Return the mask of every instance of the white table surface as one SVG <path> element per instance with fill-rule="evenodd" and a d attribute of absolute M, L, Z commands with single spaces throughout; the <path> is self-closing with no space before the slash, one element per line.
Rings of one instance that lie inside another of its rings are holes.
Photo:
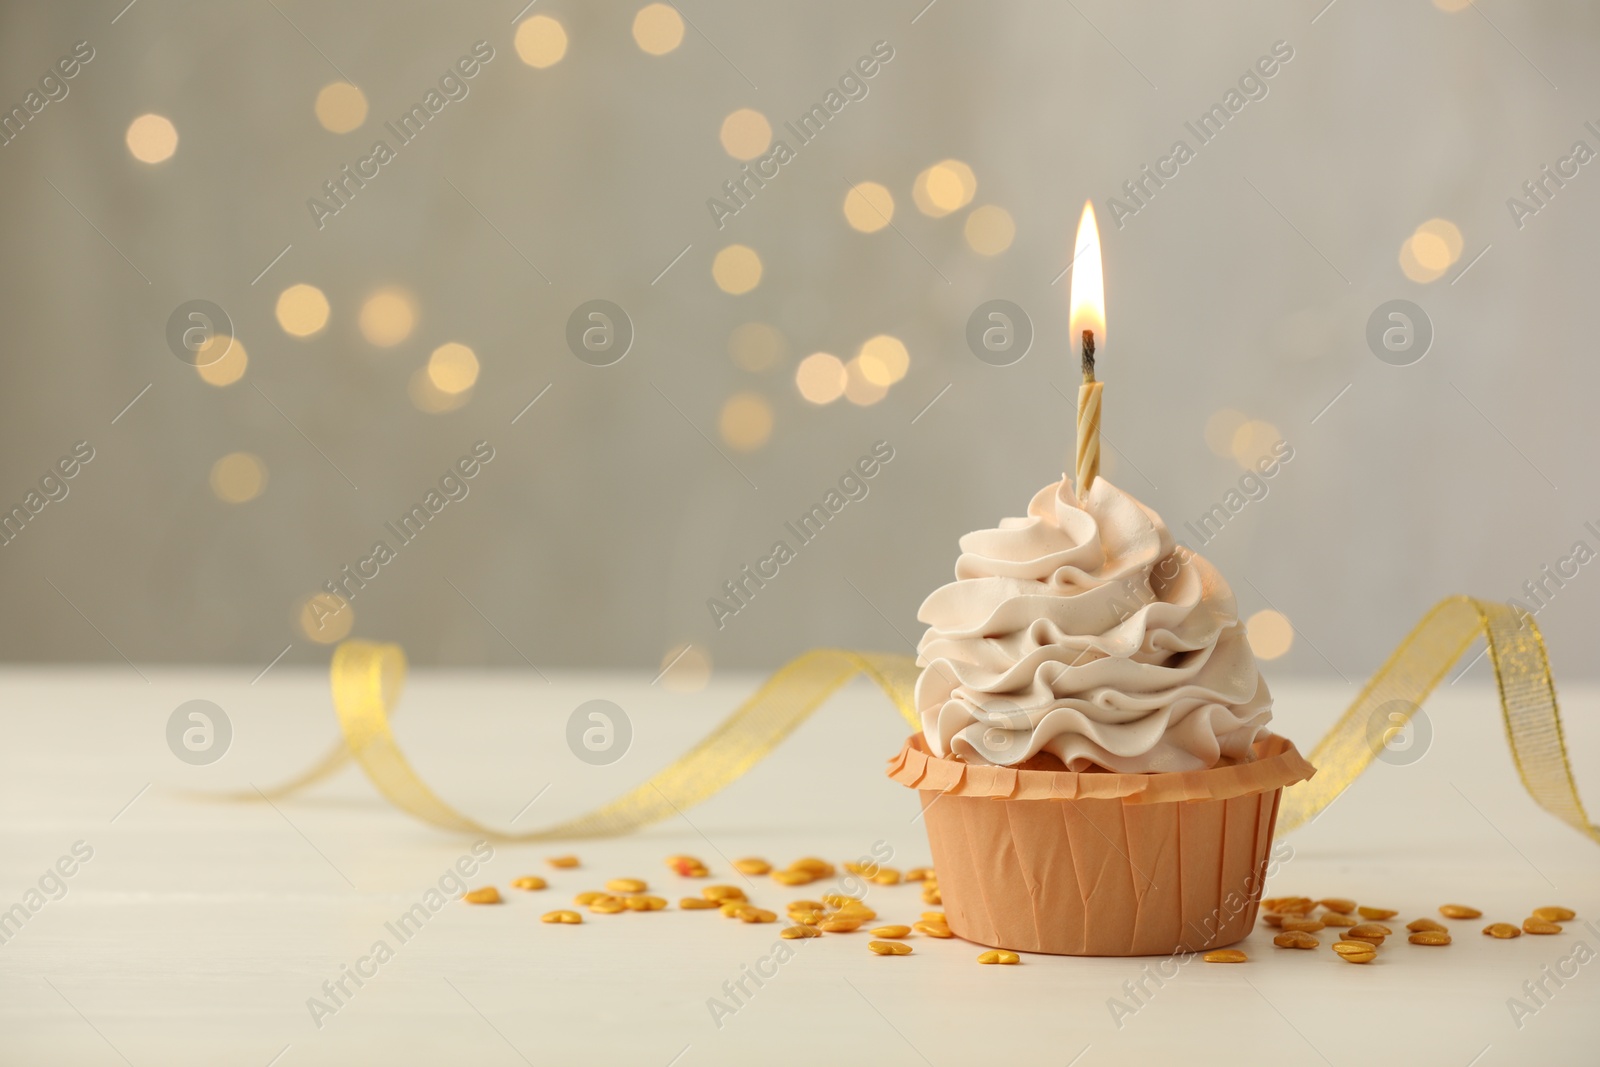
<path fill-rule="evenodd" d="M 472 842 L 416 823 L 384 803 L 356 770 L 276 807 L 193 800 L 184 790 L 267 786 L 303 768 L 335 734 L 323 675 L 279 667 L 252 686 L 249 672 L 106 669 L 0 671 L 5 743 L 0 752 L 0 909 L 10 908 L 79 840 L 94 854 L 0 951 L 0 1064 L 202 1065 L 625 1063 L 657 1067 L 728 1063 L 1017 1064 L 1581 1064 L 1600 1057 L 1600 962 L 1587 963 L 1518 1028 L 1506 1002 L 1583 942 L 1600 951 L 1600 938 L 1575 922 L 1560 936 L 1494 941 L 1477 932 L 1489 920 L 1519 921 L 1535 906 L 1559 902 L 1600 923 L 1600 848 L 1535 808 L 1512 769 L 1483 663 L 1429 704 L 1434 737 L 1425 757 L 1409 766 L 1377 765 L 1314 824 L 1286 838 L 1295 853 L 1267 888 L 1268 895 L 1346 896 L 1402 910 L 1398 924 L 1452 900 L 1480 906 L 1484 920 L 1452 924 L 1454 945 L 1426 950 L 1392 937 L 1373 966 L 1348 966 L 1324 947 L 1313 953 L 1275 950 L 1264 926 L 1246 940 L 1246 966 L 1186 964 L 1118 1027 L 1107 1004 L 1153 960 L 1025 956 L 1021 967 L 979 967 L 974 945 L 917 937 L 912 957 L 870 956 L 862 934 L 809 941 L 719 1029 L 706 1003 L 774 944 L 779 925 L 745 925 L 708 912 L 588 916 L 581 927 L 541 925 L 537 915 L 614 876 L 640 876 L 672 901 L 705 885 L 666 872 L 663 856 L 696 853 L 729 883 L 728 858 L 755 853 L 781 863 L 812 853 L 839 863 L 887 841 L 902 868 L 930 861 L 914 795 L 881 774 L 905 730 L 882 698 L 861 682 L 841 694 L 771 759 L 708 804 L 628 838 L 554 845 L 500 845 L 475 883 L 501 886 L 505 907 L 447 906 L 404 945 L 385 930 Z M 639 676 L 427 673 L 413 677 L 396 728 L 419 770 L 459 807 L 502 827 L 549 784 L 514 827 L 534 829 L 610 798 L 677 755 L 751 690 L 755 677 L 721 673 L 702 694 L 668 694 Z M 633 748 L 612 767 L 584 766 L 565 747 L 567 714 L 593 697 L 617 701 L 635 724 Z M 185 766 L 166 749 L 165 722 L 178 703 L 201 697 L 225 707 L 235 728 L 230 752 L 210 767 Z M 1278 681 L 1279 729 L 1308 749 L 1354 692 L 1347 686 Z M 1563 693 L 1580 788 L 1600 806 L 1600 689 L 1573 687 Z M 318 1029 L 306 1001 L 382 937 L 397 946 L 394 956 Z M 874 887 L 868 900 L 885 921 L 913 921 L 922 908 L 916 887 Z M 751 898 L 773 909 L 824 887 L 790 890 L 756 878 Z M 527 872 L 550 878 L 545 893 L 511 893 L 509 880 Z M 584 868 L 552 872 L 542 857 L 571 850 Z"/>

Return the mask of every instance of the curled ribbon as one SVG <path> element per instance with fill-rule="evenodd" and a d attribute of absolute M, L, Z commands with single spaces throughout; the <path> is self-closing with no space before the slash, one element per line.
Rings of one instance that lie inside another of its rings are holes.
<path fill-rule="evenodd" d="M 633 790 L 588 813 L 540 831 L 509 833 L 485 826 L 447 804 L 415 773 L 393 736 L 388 720 L 404 684 L 405 658 L 400 646 L 347 640 L 335 652 L 332 664 L 333 697 L 344 740 L 309 771 L 259 797 L 285 796 L 330 776 L 352 757 L 391 804 L 432 825 L 508 841 L 543 841 L 620 835 L 668 817 L 706 799 L 746 773 L 847 682 L 861 674 L 873 679 L 913 728 L 921 727 L 911 696 L 918 671 L 911 656 L 814 649 L 787 663 L 689 752 Z M 1504 605 L 1458 595 L 1439 602 L 1410 632 L 1309 756 L 1318 775 L 1286 790 L 1277 819 L 1284 833 L 1310 821 L 1351 784 L 1383 748 L 1387 729 L 1402 727 L 1474 641 L 1483 635 L 1494 671 L 1512 758 L 1528 791 L 1542 808 L 1600 844 L 1600 830 L 1589 821 L 1573 781 L 1543 639 L 1532 619 Z"/>

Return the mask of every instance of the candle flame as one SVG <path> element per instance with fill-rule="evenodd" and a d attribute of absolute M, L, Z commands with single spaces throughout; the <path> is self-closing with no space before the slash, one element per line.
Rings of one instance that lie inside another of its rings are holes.
<path fill-rule="evenodd" d="M 1097 348 L 1103 348 L 1106 332 L 1103 273 L 1100 240 L 1092 203 L 1087 200 L 1081 216 L 1074 247 L 1070 290 L 1069 337 L 1072 344 L 1080 344 L 1083 330 L 1093 331 Z"/>

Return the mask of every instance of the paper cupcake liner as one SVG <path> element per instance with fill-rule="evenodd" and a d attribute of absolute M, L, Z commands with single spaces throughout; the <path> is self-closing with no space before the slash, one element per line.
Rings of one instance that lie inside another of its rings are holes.
<path fill-rule="evenodd" d="M 1316 773 L 1288 740 L 1269 733 L 1256 743 L 1254 761 L 1197 772 L 1153 774 L 1013 770 L 932 757 L 920 733 L 911 737 L 889 768 L 889 777 L 919 791 L 945 913 L 952 932 L 972 942 L 1010 950 L 1072 955 L 1127 956 L 1203 951 L 1239 942 L 1254 925 L 1282 789 Z"/>

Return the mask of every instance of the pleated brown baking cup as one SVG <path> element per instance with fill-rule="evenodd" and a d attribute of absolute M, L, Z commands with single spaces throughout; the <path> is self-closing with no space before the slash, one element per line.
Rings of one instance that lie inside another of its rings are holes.
<path fill-rule="evenodd" d="M 1316 772 L 1287 739 L 1268 733 L 1254 744 L 1254 760 L 1195 772 L 1144 774 L 1028 770 L 974 765 L 932 756 L 917 733 L 890 762 L 889 778 L 919 791 L 944 910 L 952 932 L 972 942 L 1010 950 L 1086 956 L 1131 956 L 1204 951 L 1239 942 L 1254 926 L 1282 789 Z"/>

